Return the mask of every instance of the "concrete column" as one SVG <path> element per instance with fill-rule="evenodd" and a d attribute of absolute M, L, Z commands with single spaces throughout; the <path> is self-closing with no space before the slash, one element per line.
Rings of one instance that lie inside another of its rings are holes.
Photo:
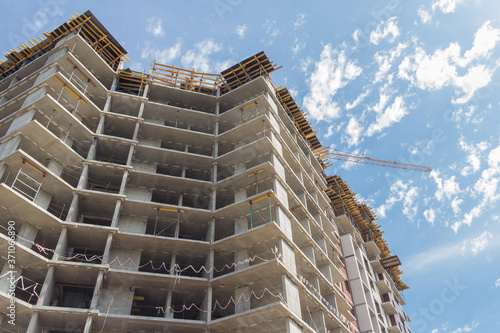
<path fill-rule="evenodd" d="M 201 312 L 201 319 L 206 321 L 207 323 L 211 320 L 212 308 L 212 286 L 208 286 L 207 291 L 202 304 L 202 308 L 205 312 Z"/>
<path fill-rule="evenodd" d="M 88 153 L 87 158 L 89 160 L 95 160 L 96 158 L 96 152 L 97 138 L 94 138 L 92 141 L 92 143 Z"/>
<path fill-rule="evenodd" d="M 215 251 L 214 250 L 210 250 L 210 251 L 205 262 L 205 268 L 210 272 L 203 271 L 202 276 L 210 280 L 213 279 L 214 271 L 214 257 L 215 257 L 214 253 Z"/>
<path fill-rule="evenodd" d="M 176 222 L 176 224 L 174 232 L 174 236 L 175 238 L 179 238 L 180 230 L 180 220 L 179 218 Z"/>
<path fill-rule="evenodd" d="M 234 298 L 235 302 L 235 314 L 241 313 L 250 310 L 250 289 L 247 285 L 243 287 L 235 289 L 235 294 Z"/>
<path fill-rule="evenodd" d="M 167 294 L 167 296 L 165 306 L 165 313 L 164 317 L 167 318 L 173 318 L 173 311 L 171 310 L 172 302 L 172 296 L 173 293 L 170 289 Z"/>
<path fill-rule="evenodd" d="M 112 96 L 110 95 L 108 95 L 106 101 L 105 105 L 103 109 L 104 112 L 111 112 L 110 110 L 111 106 L 111 102 Z"/>
<path fill-rule="evenodd" d="M 29 324 L 26 332 L 29 333 L 39 333 L 42 331 L 41 328 L 38 317 L 38 311 L 35 312 L 34 311 L 32 316 L 31 316 Z"/>
<path fill-rule="evenodd" d="M 50 305 L 51 300 L 55 286 L 54 273 L 54 266 L 49 266 L 41 291 L 39 295 L 40 296 L 37 302 L 37 305 L 42 306 L 46 306 Z"/>
<path fill-rule="evenodd" d="M 249 254 L 248 249 L 243 249 L 236 251 L 234 254 L 234 262 L 236 263 L 235 270 L 235 271 L 239 271 L 244 269 L 249 266 L 249 262 L 245 262 L 245 260 L 249 258 Z"/>
<path fill-rule="evenodd" d="M 88 185 L 88 180 L 89 166 L 88 164 L 84 164 L 81 176 L 80 177 L 77 187 L 79 189 L 87 189 Z"/>
<path fill-rule="evenodd" d="M 140 123 L 136 123 L 134 130 L 134 131 L 133 135 L 132 140 L 137 140 L 138 134 L 140 127 Z"/>
<path fill-rule="evenodd" d="M 119 194 L 123 195 L 125 194 L 125 190 L 129 173 L 129 171 L 127 170 L 125 170 L 123 175 L 120 187 Z"/>
<path fill-rule="evenodd" d="M 104 265 L 109 264 L 113 238 L 113 233 L 109 233 L 107 237 L 107 238 L 104 251 L 103 254 L 103 258 L 102 260 Z"/>
<path fill-rule="evenodd" d="M 130 145 L 129 153 L 127 159 L 126 165 L 129 166 L 133 165 L 132 164 L 132 160 L 134 152 L 135 147 L 132 145 L 131 147 Z"/>
<path fill-rule="evenodd" d="M 99 271 L 94 290 L 90 307 L 91 311 L 93 309 L 97 309 L 98 303 L 99 294 L 102 287 L 104 275 L 104 271 L 100 270 L 102 271 Z"/>
<path fill-rule="evenodd" d="M 172 255 L 170 266 L 170 270 L 169 274 L 171 275 L 175 275 L 176 273 L 175 266 L 176 268 L 176 255 L 174 255 L 176 254 Z"/>
<path fill-rule="evenodd" d="M 181 206 L 182 206 L 183 200 L 183 193 L 180 193 L 178 200 L 178 204 L 176 205 Z"/>
<path fill-rule="evenodd" d="M 78 209 L 79 195 L 77 194 L 76 193 L 73 197 L 71 204 L 69 208 L 68 213 L 66 218 L 66 222 L 73 222 L 77 221 L 78 213 L 79 207 Z"/>
<path fill-rule="evenodd" d="M 17 242 L 22 245 L 26 246 L 27 248 L 31 248 L 32 245 L 35 239 L 38 232 L 38 229 L 32 225 L 27 222 L 24 222 L 21 226 L 20 230 L 17 233 Z"/>
<path fill-rule="evenodd" d="M 68 246 L 67 233 L 67 227 L 63 227 L 55 249 L 55 255 L 54 260 L 59 260 L 59 256 L 64 256 L 67 251 Z"/>
<path fill-rule="evenodd" d="M 92 323 L 93 319 L 92 316 L 88 316 L 85 324 L 83 333 L 91 333 L 92 331 Z"/>
<path fill-rule="evenodd" d="M 248 230 L 248 218 L 246 217 L 242 217 L 235 220 L 234 231 L 234 233 L 235 235 L 243 233 Z"/>
<path fill-rule="evenodd" d="M 102 134 L 104 133 L 105 121 L 105 115 L 101 115 L 98 126 L 96 130 L 96 134 Z"/>
<path fill-rule="evenodd" d="M 216 189 L 214 188 L 212 188 L 212 193 L 210 197 L 210 204 L 211 212 L 214 212 L 216 209 Z"/>
<path fill-rule="evenodd" d="M 147 84 L 144 89 L 143 96 L 144 97 L 146 98 L 149 90 L 149 84 Z M 150 73 L 151 75 L 151 72 Z"/>
<path fill-rule="evenodd" d="M 118 227 L 118 221 L 121 208 L 121 204 L 122 204 L 121 200 L 117 200 L 115 207 L 115 208 L 112 219 L 111 226 L 112 227 Z"/>
<path fill-rule="evenodd" d="M 140 108 L 138 114 L 138 118 L 143 118 L 143 114 L 145 105 L 145 102 L 141 102 Z"/>
<path fill-rule="evenodd" d="M 214 185 L 218 180 L 217 178 L 218 171 L 218 167 L 217 163 L 214 163 L 212 169 L 212 178 L 211 180 Z M 217 145 L 216 143 L 215 148 Z M 1 178 L 1 174 L 0 176 Z"/>
<path fill-rule="evenodd" d="M 207 229 L 206 237 L 205 238 L 208 242 L 213 243 L 215 240 L 215 226 L 216 222 L 215 218 L 212 218 Z"/>

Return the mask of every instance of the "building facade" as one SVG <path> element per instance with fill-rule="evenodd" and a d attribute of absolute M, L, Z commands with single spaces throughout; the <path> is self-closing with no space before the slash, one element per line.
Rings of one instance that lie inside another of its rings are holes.
<path fill-rule="evenodd" d="M 1 250 L 0 327 L 13 331 L 43 332 L 410 332 L 400 291 L 406 287 L 399 279 L 398 258 L 389 254 L 370 208 L 358 203 L 340 178 L 326 176 L 323 149 L 303 114 L 285 88 L 274 88 L 269 74 L 278 68 L 261 52 L 217 74 L 205 74 L 156 63 L 148 74 L 123 69 L 127 53 L 90 11 L 73 18 L 39 40 L 10 52 L 0 66 L 0 246 Z"/>

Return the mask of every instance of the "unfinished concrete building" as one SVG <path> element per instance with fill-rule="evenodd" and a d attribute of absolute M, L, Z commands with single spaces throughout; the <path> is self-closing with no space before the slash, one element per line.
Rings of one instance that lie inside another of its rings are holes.
<path fill-rule="evenodd" d="M 42 37 L 9 52 L 0 66 L 0 327 L 15 332 L 335 332 L 410 332 L 400 291 L 406 288 L 399 278 L 398 258 L 390 255 L 370 209 L 356 201 L 345 183 L 338 177 L 325 176 L 324 170 L 328 165 L 316 135 L 286 88 L 274 88 L 269 74 L 278 68 L 261 52 L 217 74 L 206 74 L 156 63 L 147 74 L 123 69 L 127 53 L 91 12 L 85 12 Z M 15 304 L 15 322 L 8 306 Z"/>

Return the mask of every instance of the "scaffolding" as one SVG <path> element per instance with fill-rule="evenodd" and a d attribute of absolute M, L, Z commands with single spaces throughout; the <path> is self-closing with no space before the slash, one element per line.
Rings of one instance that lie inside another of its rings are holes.
<path fill-rule="evenodd" d="M 37 197 L 46 174 L 41 170 L 26 160 L 22 158 L 22 163 L 11 186 L 14 189 L 34 202 Z M 32 170 L 33 170 L 42 175 L 42 179 L 40 182 L 26 172 L 22 171 L 24 166 L 28 166 Z"/>
<path fill-rule="evenodd" d="M 269 74 L 281 68 L 281 66 L 276 68 L 276 64 L 272 63 L 263 51 L 262 51 L 244 60 L 221 72 L 217 83 L 221 90 L 221 95 L 233 90 L 261 76 L 269 76 Z"/>
<path fill-rule="evenodd" d="M 127 68 L 123 70 L 118 70 L 116 77 L 117 78 L 116 82 L 115 91 L 122 92 L 134 95 L 139 96 L 144 93 L 145 87 L 150 81 L 150 76 L 142 72 L 134 71 Z"/>
<path fill-rule="evenodd" d="M 126 56 L 126 52 L 123 48 L 109 33 L 90 10 L 81 15 L 76 14 L 70 17 L 69 21 L 63 24 L 51 32 L 43 32 L 45 39 L 39 36 L 34 38 L 23 44 L 19 45 L 17 49 L 11 49 L 10 52 L 4 54 L 6 61 L 0 60 L 0 79 L 5 78 L 38 58 L 53 49 L 57 43 L 64 38 L 67 38 L 71 33 L 75 33 L 81 36 L 94 50 L 113 70 L 117 70 L 119 65 L 122 60 L 129 60 Z"/>
<path fill-rule="evenodd" d="M 383 232 L 380 230 L 380 226 L 373 222 L 378 219 L 372 209 L 363 202 L 360 203 L 355 197 L 356 193 L 352 192 L 351 188 L 347 184 L 340 176 L 326 176 L 327 186 L 326 192 L 331 202 L 331 204 L 336 216 L 345 215 L 350 219 L 354 227 L 359 233 L 365 242 L 374 241 L 377 245 L 380 251 L 381 262 L 386 259 L 396 257 L 392 256 L 386 242 L 382 236 Z M 397 287 L 401 291 L 409 288 L 400 278 L 402 272 L 397 266 L 389 266 L 385 267 L 391 276 Z"/>
<path fill-rule="evenodd" d="M 215 96 L 217 93 L 218 83 L 220 79 L 220 74 L 215 74 L 198 72 L 173 66 L 163 65 L 155 61 L 152 68 L 151 82 L 157 84 L 186 90 L 193 91 Z"/>

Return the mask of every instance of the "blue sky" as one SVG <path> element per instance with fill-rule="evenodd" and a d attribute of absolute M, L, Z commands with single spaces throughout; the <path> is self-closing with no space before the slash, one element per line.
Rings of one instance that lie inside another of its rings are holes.
<path fill-rule="evenodd" d="M 327 173 L 341 175 L 362 200 L 374 208 L 391 249 L 403 262 L 403 281 L 412 288 L 404 292 L 414 332 L 450 333 L 473 332 L 497 332 L 500 325 L 500 115 L 500 2 L 491 0 L 369 1 L 316 1 L 312 2 L 219 0 L 194 2 L 180 1 L 106 1 L 106 8 L 98 1 L 41 0 L 5 2 L 9 9 L 0 22 L 0 49 L 4 52 L 66 21 L 73 12 L 80 14 L 90 9 L 124 47 L 132 61 L 126 65 L 136 70 L 148 70 L 153 60 L 166 64 L 215 73 L 262 50 L 276 63 L 284 67 L 271 75 L 275 86 L 286 85 L 306 112 L 324 146 L 330 145 L 337 150 L 377 158 L 426 165 L 434 169 L 432 173 L 405 172 L 387 168 L 333 162 Z"/>

